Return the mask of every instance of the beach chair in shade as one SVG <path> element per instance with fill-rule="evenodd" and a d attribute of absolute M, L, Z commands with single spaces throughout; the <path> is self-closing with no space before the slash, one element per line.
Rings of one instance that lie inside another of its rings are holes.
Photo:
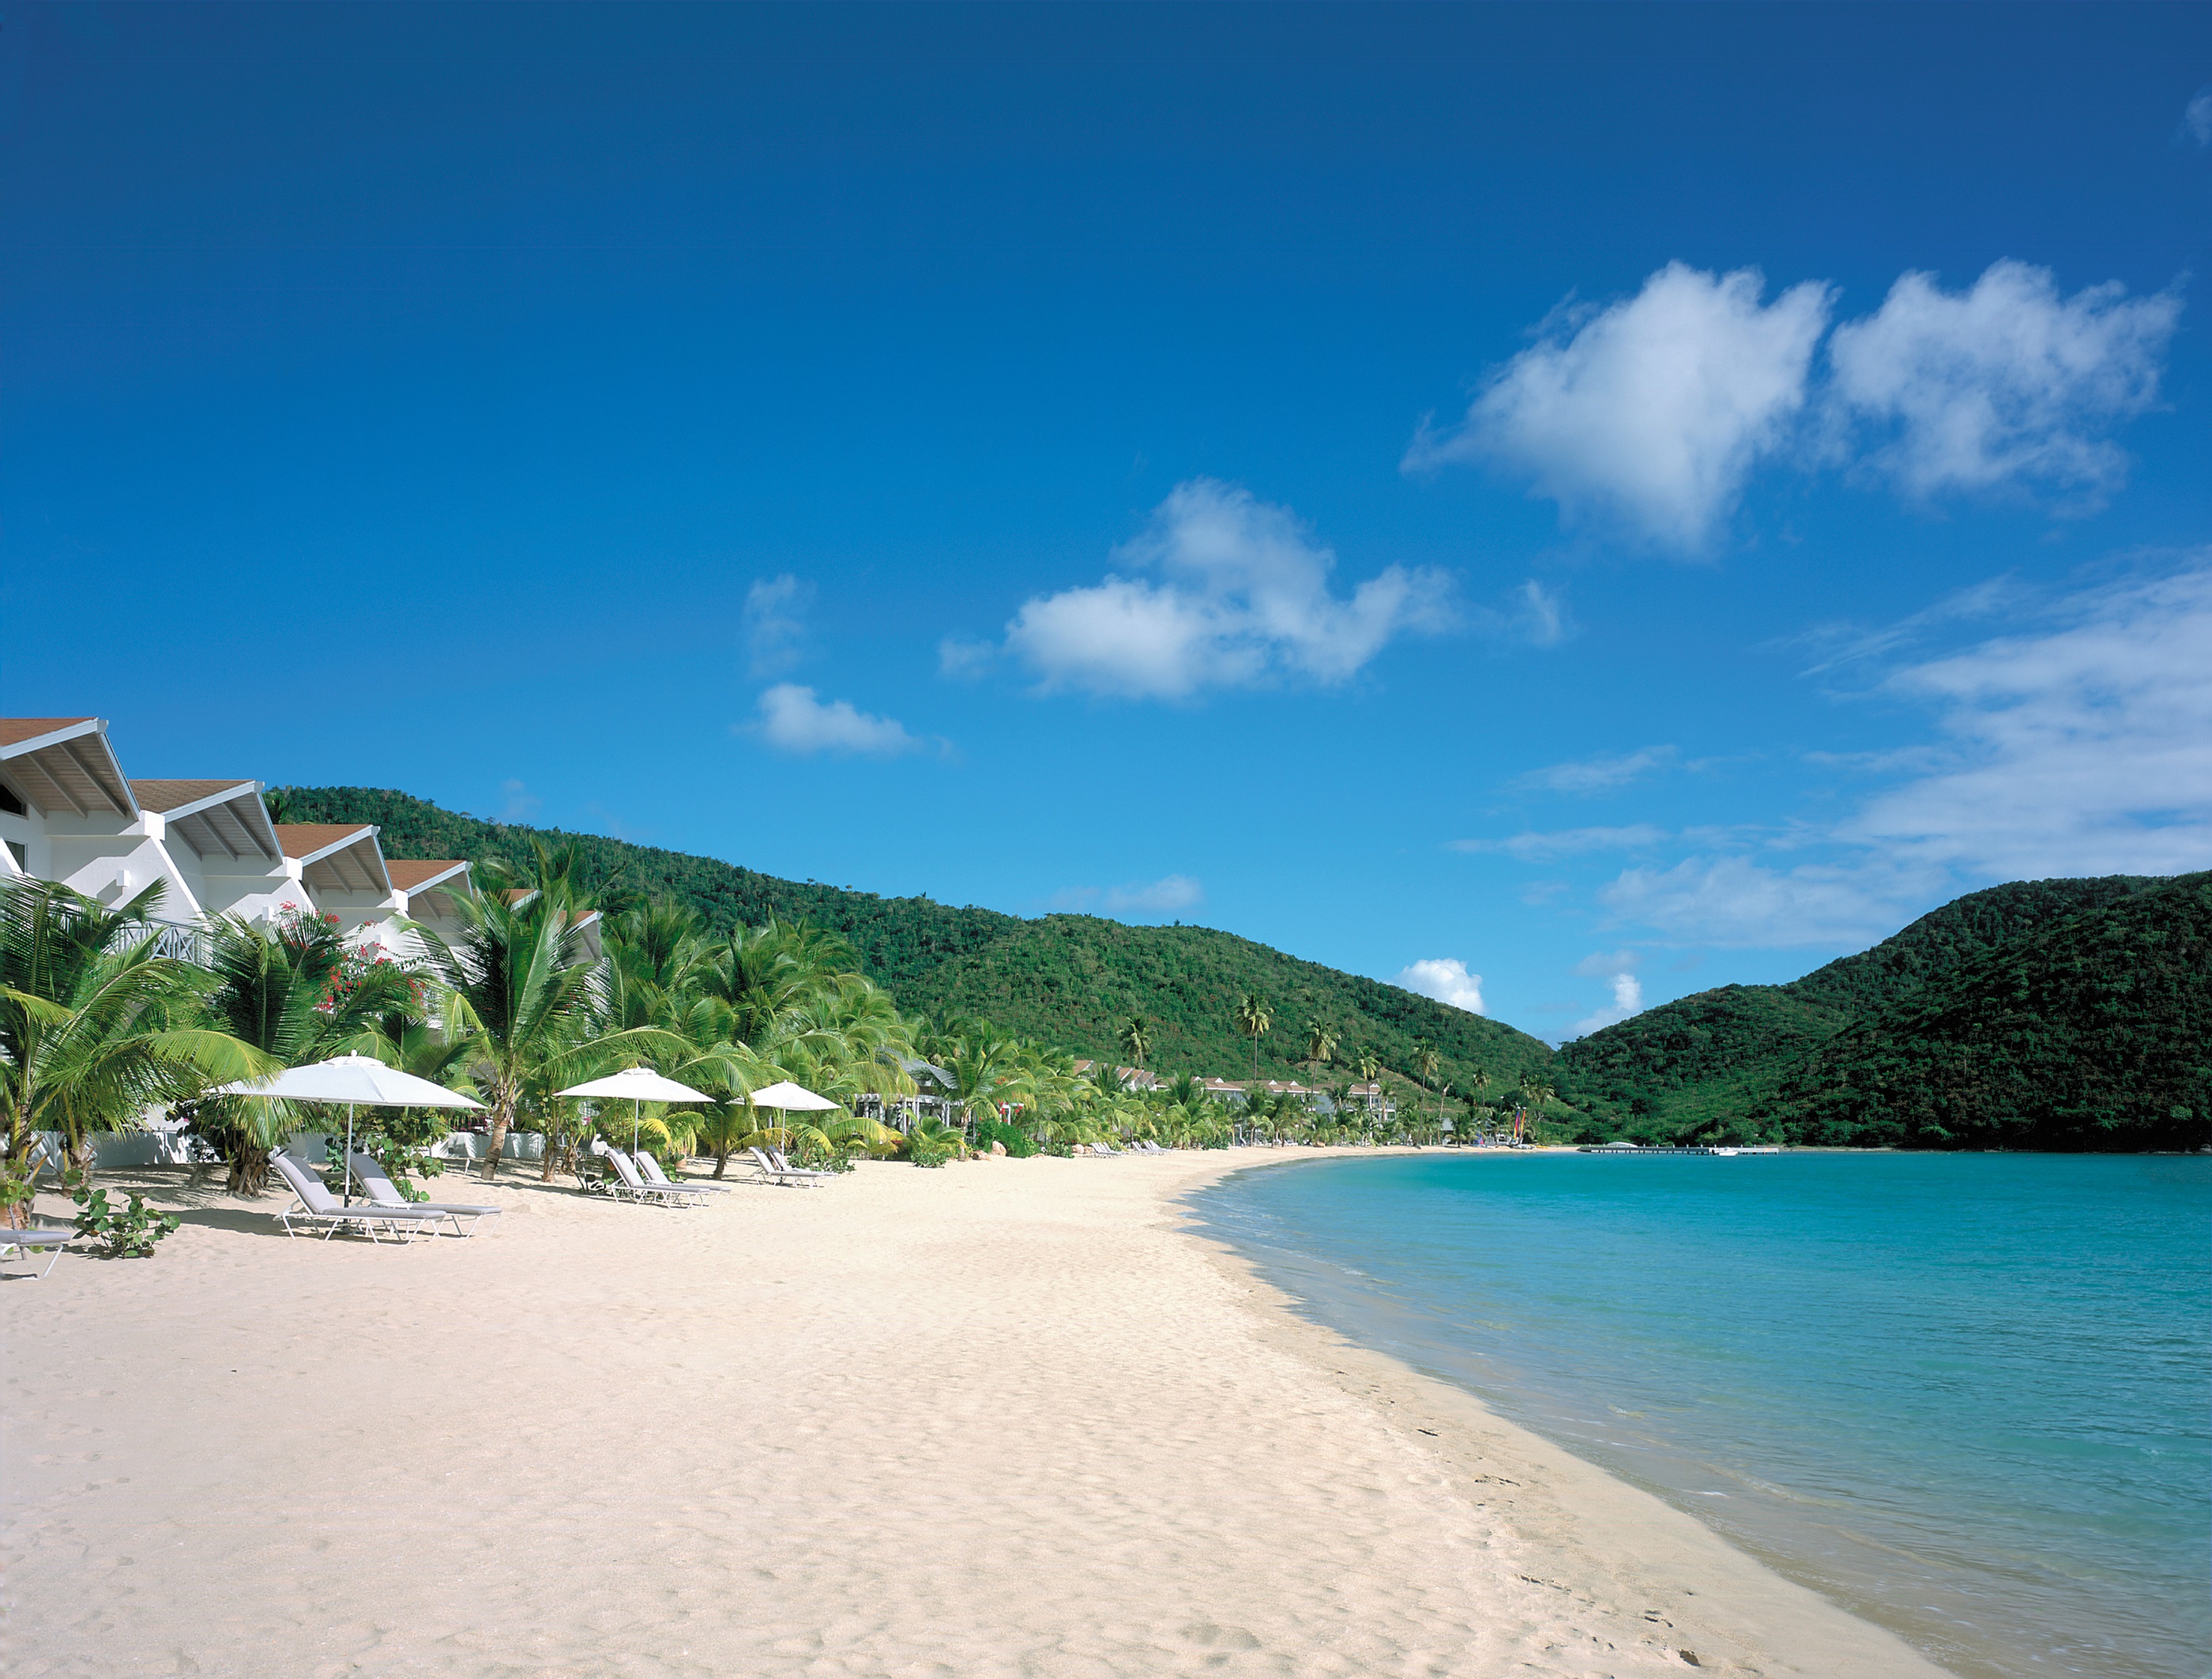
<path fill-rule="evenodd" d="M 769 1151 L 756 1145 L 747 1149 L 747 1155 L 755 1170 L 757 1181 L 787 1187 L 816 1187 L 825 1174 L 813 1174 L 799 1172 L 778 1165 L 781 1154 L 772 1158 Z"/>
<path fill-rule="evenodd" d="M 343 1227 L 356 1230 L 381 1243 L 386 1234 L 403 1244 L 417 1232 L 434 1232 L 439 1214 L 415 1207 L 396 1208 L 365 1201 L 349 1207 L 341 1202 L 303 1164 L 282 1152 L 271 1157 L 272 1168 L 295 1195 L 295 1202 L 275 1215 L 292 1237 L 301 1233 L 294 1226 L 295 1220 L 311 1226 L 322 1225 L 325 1241 Z"/>
<path fill-rule="evenodd" d="M 632 1158 L 645 1183 L 653 1186 L 683 1190 L 702 1195 L 730 1193 L 732 1186 L 721 1183 L 711 1183 L 694 1180 L 675 1181 L 669 1178 L 655 1157 L 648 1151 L 640 1150 Z"/>
<path fill-rule="evenodd" d="M 476 1223 L 483 1218 L 498 1216 L 503 1209 L 498 1205 L 410 1201 L 374 1158 L 357 1153 L 348 1156 L 348 1166 L 353 1178 L 371 1202 L 380 1207 L 416 1210 L 441 1215 L 452 1220 L 456 1235 L 471 1236 Z"/>
<path fill-rule="evenodd" d="M 674 1186 L 662 1186 L 647 1183 L 640 1173 L 636 1162 L 623 1152 L 611 1147 L 605 1148 L 603 1157 L 617 1175 L 615 1191 L 618 1196 L 635 1201 L 670 1206 L 691 1207 L 703 1205 L 708 1196 Z"/>
<path fill-rule="evenodd" d="M 45 1268 L 35 1273 L 36 1279 L 42 1279 L 50 1273 L 65 1244 L 78 1233 L 74 1228 L 43 1226 L 21 1230 L 0 1229 L 0 1263 L 18 1254 L 27 1259 L 41 1251 L 47 1256 Z"/>

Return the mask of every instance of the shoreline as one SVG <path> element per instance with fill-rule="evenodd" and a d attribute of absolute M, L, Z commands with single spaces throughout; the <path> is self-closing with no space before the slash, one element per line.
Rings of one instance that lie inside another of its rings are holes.
<path fill-rule="evenodd" d="M 1184 1154 L 1150 1159 L 985 1161 L 928 1172 L 873 1163 L 817 1191 L 742 1186 L 696 1213 L 617 1205 L 509 1175 L 489 1192 L 508 1209 L 483 1235 L 395 1249 L 272 1235 L 274 1197 L 252 1206 L 155 1174 L 102 1174 L 112 1189 L 144 1181 L 188 1222 L 151 1262 L 63 1261 L 46 1281 L 0 1284 L 6 1375 L 4 1560 L 10 1669 L 29 1679 L 123 1674 L 760 1675 L 1645 1674 L 1705 1671 L 1903 1679 L 1943 1675 L 1900 1640 L 1783 1579 L 1680 1512 L 1491 1413 L 1473 1396 L 1321 1329 L 1234 1252 L 1193 1228 L 1188 1195 L 1236 1171 L 1301 1163 Z"/>
<path fill-rule="evenodd" d="M 1444 1458 L 1455 1487 L 1473 1500 L 1478 1489 L 1514 1485 L 1492 1495 L 1534 1556 L 1568 1579 L 1543 1579 L 1593 1611 L 1618 1619 L 1647 1620 L 1651 1606 L 1661 1606 L 1701 1666 L 1719 1670 L 1952 1678 L 1952 1673 L 1895 1633 L 1794 1581 L 1687 1512 L 1499 1413 L 1473 1391 L 1363 1343 L 1317 1320 L 1301 1300 L 1269 1279 L 1255 1259 L 1205 1231 L 1192 1197 L 1231 1176 L 1334 1159 L 1371 1159 L 1436 1152 L 1395 1148 L 1297 1151 L 1287 1159 L 1239 1162 L 1181 1192 L 1189 1236 L 1229 1278 L 1249 1291 L 1262 1335 L 1289 1349 L 1316 1378 L 1364 1397 L 1401 1430 L 1435 1436 L 1425 1449 Z M 1632 1553 L 1594 1530 L 1607 1528 L 1640 1535 Z"/>

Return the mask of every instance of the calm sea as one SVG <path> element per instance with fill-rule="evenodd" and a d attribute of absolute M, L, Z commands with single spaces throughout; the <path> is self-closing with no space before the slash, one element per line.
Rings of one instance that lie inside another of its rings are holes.
<path fill-rule="evenodd" d="M 1320 1322 L 1474 1391 L 1501 1412 L 1687 1511 L 1774 1566 L 1976 1679 L 2050 1675 L 2203 1679 L 2212 1658 L 2212 1159 L 1816 1153 L 1637 1159 L 1498 1153 L 1323 1161 L 1237 1174 L 1196 1198 L 1201 1225 L 1251 1256 Z"/>

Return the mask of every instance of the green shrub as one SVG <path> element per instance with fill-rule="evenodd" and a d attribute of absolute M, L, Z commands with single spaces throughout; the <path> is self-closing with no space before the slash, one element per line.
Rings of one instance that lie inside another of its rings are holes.
<path fill-rule="evenodd" d="M 71 1173 L 70 1184 L 72 1199 L 80 1209 L 76 1223 L 79 1234 L 106 1242 L 107 1257 L 150 1257 L 157 1244 L 180 1227 L 179 1216 L 150 1210 L 141 1195 L 131 1193 L 127 1206 L 119 1209 L 110 1203 L 106 1190 L 90 1189 L 81 1173 Z"/>
<path fill-rule="evenodd" d="M 1036 1141 L 1017 1126 L 999 1120 L 976 1120 L 973 1128 L 975 1144 L 980 1151 L 988 1152 L 994 1143 L 1001 1144 L 1009 1157 L 1028 1158 L 1039 1153 Z"/>

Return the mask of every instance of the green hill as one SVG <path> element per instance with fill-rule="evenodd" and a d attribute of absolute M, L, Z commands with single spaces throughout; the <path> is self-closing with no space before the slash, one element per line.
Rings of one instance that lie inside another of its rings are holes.
<path fill-rule="evenodd" d="M 1669 1003 L 1562 1048 L 1556 1083 L 1590 1118 L 1590 1132 L 1656 1141 L 1706 1137 L 1934 1147 L 2161 1147 L 2212 1139 L 2212 1115 L 2201 1086 L 2212 994 L 2197 928 L 2208 875 L 2171 880 L 2129 877 L 2010 883 L 1946 904 L 1880 945 L 1782 987 L 1726 987 Z"/>
<path fill-rule="evenodd" d="M 1275 1025 L 1261 1043 L 1260 1069 L 1269 1077 L 1304 1074 L 1304 1022 L 1322 1019 L 1338 1030 L 1337 1077 L 1363 1047 L 1402 1074 L 1410 1070 L 1417 1037 L 1435 1042 L 1442 1063 L 1437 1080 L 1463 1092 L 1478 1067 L 1499 1087 L 1513 1085 L 1523 1070 L 1549 1070 L 1553 1051 L 1534 1037 L 1395 987 L 1309 962 L 1227 933 L 1196 927 L 1132 926 L 1088 916 L 1026 917 L 783 879 L 716 860 L 606 838 L 489 822 L 390 790 L 344 788 L 282 788 L 289 820 L 376 823 L 389 857 L 526 860 L 531 838 L 577 843 L 593 880 L 687 904 L 714 928 L 782 916 L 835 930 L 850 942 L 864 969 L 910 1013 L 982 1016 L 1001 1029 L 1096 1057 L 1115 1057 L 1119 1022 L 1136 1012 L 1155 1023 L 1151 1064 L 1164 1071 L 1234 1077 L 1250 1068 L 1251 1049 L 1229 1018 L 1240 994 L 1255 990 L 1272 1001 Z"/>
<path fill-rule="evenodd" d="M 2195 1148 L 2212 1143 L 2212 873 L 2195 873 L 2154 891 L 2132 892 L 1960 964 L 1858 1018 L 1780 1076 L 1766 1120 L 1793 1142 L 1854 1145 L 2092 1149 Z"/>

